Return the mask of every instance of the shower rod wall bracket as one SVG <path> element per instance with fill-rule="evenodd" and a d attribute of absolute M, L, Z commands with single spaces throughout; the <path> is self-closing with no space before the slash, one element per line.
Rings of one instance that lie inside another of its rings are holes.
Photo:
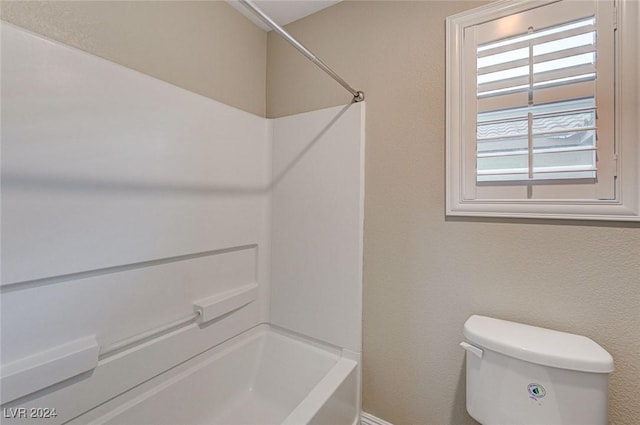
<path fill-rule="evenodd" d="M 251 0 L 238 0 L 242 5 L 248 9 L 270 27 L 284 39 L 296 48 L 301 53 L 325 72 L 352 94 L 354 98 L 353 102 L 360 102 L 364 100 L 364 92 L 355 90 L 344 80 L 308 49 L 298 41 L 267 15 Z"/>

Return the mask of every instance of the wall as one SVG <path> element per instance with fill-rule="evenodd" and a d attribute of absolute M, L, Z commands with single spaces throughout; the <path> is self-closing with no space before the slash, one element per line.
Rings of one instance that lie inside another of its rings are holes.
<path fill-rule="evenodd" d="M 318 339 L 359 354 L 362 350 L 362 292 L 364 161 L 364 126 L 365 104 L 357 103 L 280 118 L 273 121 L 273 151 L 272 155 L 273 179 L 271 223 L 271 283 L 270 316 L 272 323 L 298 333 Z"/>
<path fill-rule="evenodd" d="M 266 34 L 225 2 L 221 1 L 1 1 L 1 19 L 54 39 L 224 103 L 261 116 L 265 115 Z"/>
<path fill-rule="evenodd" d="M 2 268 L 0 293 L 2 378 L 3 408 L 54 406 L 58 414 L 50 423 L 61 423 L 251 327 L 269 320 L 270 236 L 271 125 L 265 119 L 212 100 L 68 46 L 47 40 L 3 21 L 2 29 L 2 180 L 1 184 Z M 249 288 L 252 299 L 244 305 L 231 305 L 217 317 L 202 324 L 194 323 L 194 303 Z M 73 341 L 95 341 L 79 361 L 71 361 L 78 349 Z"/>
<path fill-rule="evenodd" d="M 587 335 L 604 346 L 615 358 L 617 371 L 612 376 L 610 388 L 610 423 L 634 425 L 640 415 L 640 401 L 635 395 L 640 385 L 638 364 L 640 317 L 640 226 L 621 223 L 444 219 L 444 108 L 445 102 L 444 17 L 482 4 L 478 2 L 375 2 L 345 1 L 287 26 L 288 30 L 356 88 L 367 92 L 364 292 L 364 410 L 396 424 L 459 425 L 475 423 L 465 412 L 462 337 L 462 325 L 469 315 L 476 313 Z M 267 116 L 274 117 L 345 103 L 350 95 L 271 32 L 268 41 L 267 90 Z"/>

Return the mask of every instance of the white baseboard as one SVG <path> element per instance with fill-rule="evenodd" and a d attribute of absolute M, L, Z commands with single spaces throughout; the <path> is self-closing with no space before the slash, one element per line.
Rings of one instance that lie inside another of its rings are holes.
<path fill-rule="evenodd" d="M 392 425 L 392 424 L 371 414 L 365 412 L 361 412 L 361 425 Z"/>

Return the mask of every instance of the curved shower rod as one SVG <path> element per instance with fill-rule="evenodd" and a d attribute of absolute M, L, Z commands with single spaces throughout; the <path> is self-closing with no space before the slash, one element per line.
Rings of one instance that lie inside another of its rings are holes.
<path fill-rule="evenodd" d="M 306 57 L 324 71 L 354 96 L 354 102 L 360 102 L 364 100 L 364 92 L 355 90 L 351 86 L 308 49 L 293 37 L 267 15 L 251 0 L 239 0 L 240 3 L 252 12 L 269 26 L 288 42 L 292 45 Z"/>

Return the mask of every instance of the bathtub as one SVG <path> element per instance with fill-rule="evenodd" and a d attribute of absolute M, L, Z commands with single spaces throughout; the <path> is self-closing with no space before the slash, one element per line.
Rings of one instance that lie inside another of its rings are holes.
<path fill-rule="evenodd" d="M 296 424 L 353 425 L 359 422 L 358 377 L 358 360 L 339 349 L 295 335 L 263 323 L 199 355 L 92 410 L 76 418 L 70 424 L 149 425 L 247 425 Z"/>

